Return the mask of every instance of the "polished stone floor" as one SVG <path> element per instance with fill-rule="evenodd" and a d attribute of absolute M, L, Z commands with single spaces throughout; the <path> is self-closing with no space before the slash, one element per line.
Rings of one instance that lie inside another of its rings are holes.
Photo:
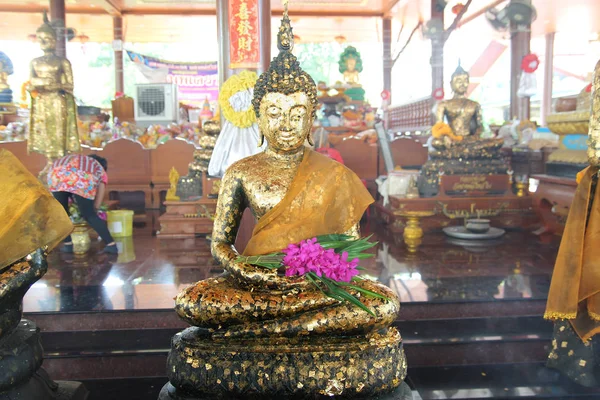
<path fill-rule="evenodd" d="M 366 269 L 364 275 L 381 281 L 395 290 L 403 303 L 418 303 L 496 301 L 523 299 L 545 299 L 548 289 L 558 242 L 554 237 L 545 242 L 528 233 L 508 232 L 503 238 L 490 241 L 462 241 L 446 237 L 443 233 L 427 235 L 417 254 L 410 254 L 404 247 L 401 236 L 394 236 L 381 227 L 365 226 L 363 234 L 374 234 L 373 239 L 379 242 L 374 257 L 360 264 Z M 209 243 L 205 238 L 190 239 L 185 242 L 177 240 L 160 240 L 154 235 L 151 222 L 135 228 L 133 237 L 116 239 L 121 252 L 118 257 L 99 253 L 102 245 L 94 243 L 91 251 L 86 256 L 77 256 L 56 251 L 50 254 L 48 273 L 30 289 L 24 300 L 24 311 L 28 313 L 115 310 L 148 310 L 172 308 L 174 296 L 183 288 L 197 281 L 219 274 L 222 270 L 214 263 L 210 254 Z"/>
<path fill-rule="evenodd" d="M 427 235 L 416 255 L 407 252 L 400 236 L 391 234 L 383 227 L 370 223 L 363 228 L 364 235 L 372 233 L 379 244 L 373 251 L 375 256 L 362 264 L 368 275 L 389 285 L 400 296 L 403 306 L 396 324 L 403 336 L 409 364 L 408 382 L 416 399 L 533 398 L 600 398 L 600 391 L 581 388 L 544 367 L 552 332 L 552 325 L 541 318 L 559 241 L 554 237 L 539 237 L 523 232 L 509 232 L 498 240 L 477 242 L 452 240 L 441 233 Z M 186 326 L 172 311 L 175 295 L 185 286 L 222 272 L 210 257 L 209 244 L 205 238 L 185 240 L 159 240 L 155 235 L 157 215 L 149 213 L 137 219 L 133 237 L 119 240 L 121 252 L 118 256 L 99 255 L 100 243 L 95 243 L 91 252 L 82 257 L 54 252 L 49 257 L 49 272 L 29 290 L 24 300 L 24 313 L 41 327 L 45 355 L 44 366 L 53 378 L 80 380 L 92 391 L 92 399 L 155 399 L 166 379 L 164 369 L 171 336 Z"/>

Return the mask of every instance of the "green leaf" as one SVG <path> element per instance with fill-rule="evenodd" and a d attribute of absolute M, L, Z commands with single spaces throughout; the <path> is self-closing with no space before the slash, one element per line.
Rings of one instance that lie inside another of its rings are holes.
<path fill-rule="evenodd" d="M 318 242 L 321 244 L 329 242 L 349 241 L 353 239 L 353 237 L 348 235 L 342 234 L 330 234 L 326 235 L 316 236 Z"/>
<path fill-rule="evenodd" d="M 375 314 L 358 299 L 354 296 L 342 289 L 339 289 L 338 295 L 356 306 L 360 308 L 368 313 L 373 316 L 375 316 Z"/>
<path fill-rule="evenodd" d="M 351 288 L 352 289 L 372 297 L 387 300 L 389 300 L 389 298 L 378 293 L 351 284 L 346 282 L 338 282 L 339 285 Z"/>

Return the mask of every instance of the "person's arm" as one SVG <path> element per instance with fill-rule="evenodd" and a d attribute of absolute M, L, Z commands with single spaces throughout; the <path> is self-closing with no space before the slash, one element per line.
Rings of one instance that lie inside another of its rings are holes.
<path fill-rule="evenodd" d="M 100 182 L 97 189 L 96 196 L 94 202 L 94 207 L 97 211 L 98 210 L 102 204 L 106 191 L 106 185 L 104 182 Z"/>

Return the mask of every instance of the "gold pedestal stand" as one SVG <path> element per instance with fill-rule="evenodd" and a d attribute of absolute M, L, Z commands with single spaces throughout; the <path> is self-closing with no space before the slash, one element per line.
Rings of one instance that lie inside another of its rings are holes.
<path fill-rule="evenodd" d="M 405 217 L 407 220 L 403 235 L 404 241 L 410 253 L 415 253 L 422 242 L 423 231 L 420 225 L 420 218 L 430 217 L 435 215 L 435 212 L 429 211 L 397 211 L 393 214 L 401 217 Z"/>

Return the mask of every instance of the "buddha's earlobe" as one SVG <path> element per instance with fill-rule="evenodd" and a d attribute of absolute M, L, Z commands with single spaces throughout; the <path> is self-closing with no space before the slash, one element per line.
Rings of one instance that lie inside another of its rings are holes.
<path fill-rule="evenodd" d="M 263 146 L 264 142 L 264 136 L 261 131 L 259 134 L 260 135 L 259 137 L 258 146 L 259 148 Z"/>
<path fill-rule="evenodd" d="M 314 142 L 311 134 L 309 131 L 307 138 L 308 143 L 312 146 L 314 146 Z"/>

